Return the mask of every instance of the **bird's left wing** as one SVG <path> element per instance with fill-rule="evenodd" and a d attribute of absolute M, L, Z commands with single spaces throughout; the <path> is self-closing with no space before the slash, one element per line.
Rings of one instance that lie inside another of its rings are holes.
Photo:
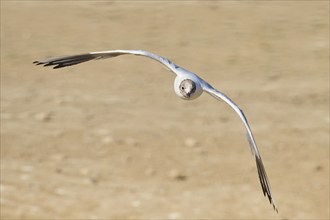
<path fill-rule="evenodd" d="M 215 89 L 210 85 L 204 81 L 203 83 L 203 87 L 204 91 L 205 91 L 215 98 L 219 100 L 225 101 L 229 106 L 234 109 L 243 122 L 245 126 L 246 130 L 246 136 L 250 145 L 251 150 L 254 156 L 255 156 L 256 164 L 258 172 L 259 179 L 261 184 L 264 196 L 268 197 L 269 201 L 273 206 L 274 210 L 278 211 L 271 190 L 270 184 L 262 161 L 261 156 L 252 132 L 247 120 L 243 112 L 239 107 L 238 105 L 234 103 L 231 99 L 221 92 Z"/>
<path fill-rule="evenodd" d="M 169 60 L 161 56 L 142 50 L 112 50 L 108 51 L 92 52 L 88 53 L 75 55 L 59 57 L 53 57 L 38 61 L 34 61 L 35 65 L 53 66 L 54 69 L 65 67 L 78 64 L 84 62 L 101 59 L 110 58 L 122 55 L 129 54 L 144 56 L 157 61 L 164 65 L 166 67 L 171 71 L 176 74 L 177 74 L 176 70 L 178 66 Z"/>

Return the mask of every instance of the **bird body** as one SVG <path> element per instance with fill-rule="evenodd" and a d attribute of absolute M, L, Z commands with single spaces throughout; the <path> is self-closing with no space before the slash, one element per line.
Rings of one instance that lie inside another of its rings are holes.
<path fill-rule="evenodd" d="M 246 131 L 246 136 L 250 146 L 251 151 L 255 158 L 259 178 L 262 188 L 264 196 L 267 196 L 274 209 L 278 212 L 271 190 L 269 181 L 262 161 L 260 153 L 251 129 L 242 109 L 232 100 L 227 96 L 225 94 L 214 88 L 207 82 L 194 73 L 187 70 L 175 64 L 166 58 L 143 50 L 111 50 L 107 51 L 91 52 L 90 53 L 68 56 L 49 58 L 39 61 L 33 62 L 37 65 L 51 66 L 55 69 L 69 66 L 92 60 L 105 59 L 127 54 L 130 54 L 147 57 L 157 61 L 163 65 L 169 70 L 176 75 L 174 82 L 174 90 L 177 96 L 185 100 L 192 100 L 198 98 L 204 91 L 216 99 L 227 103 L 238 115 L 244 124 Z"/>

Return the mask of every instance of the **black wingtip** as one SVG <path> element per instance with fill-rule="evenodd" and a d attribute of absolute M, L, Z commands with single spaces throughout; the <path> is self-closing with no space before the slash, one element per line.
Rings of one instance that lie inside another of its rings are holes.
<path fill-rule="evenodd" d="M 62 68 L 67 66 L 64 65 L 57 65 L 53 67 L 53 69 L 57 69 Z"/>
<path fill-rule="evenodd" d="M 259 178 L 261 185 L 264 196 L 266 196 L 276 212 L 278 213 L 278 210 L 275 204 L 275 202 L 271 194 L 271 191 L 270 187 L 264 166 L 262 162 L 261 158 L 260 158 L 256 156 L 256 162 L 258 173 Z"/>
<path fill-rule="evenodd" d="M 33 64 L 40 65 L 43 63 L 39 61 L 34 61 Z"/>
<path fill-rule="evenodd" d="M 53 69 L 57 69 L 60 68 L 74 65 L 88 61 L 99 58 L 100 57 L 89 53 L 88 54 L 84 54 L 76 55 L 61 57 L 49 58 L 42 61 L 34 61 L 33 63 L 37 65 L 42 65 L 45 67 L 50 66 L 54 66 Z"/>

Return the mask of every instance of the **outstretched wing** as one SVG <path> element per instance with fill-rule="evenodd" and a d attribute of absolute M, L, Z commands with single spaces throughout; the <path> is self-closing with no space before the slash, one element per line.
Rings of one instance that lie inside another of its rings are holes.
<path fill-rule="evenodd" d="M 203 87 L 204 91 L 205 91 L 215 98 L 219 100 L 223 100 L 224 101 L 232 107 L 239 116 L 243 122 L 245 126 L 246 130 L 246 136 L 250 145 L 251 150 L 254 156 L 255 156 L 256 164 L 258 172 L 259 179 L 261 184 L 264 196 L 268 196 L 269 202 L 273 205 L 274 211 L 275 209 L 277 213 L 279 211 L 278 210 L 275 203 L 274 198 L 272 195 L 270 184 L 259 152 L 257 145 L 250 127 L 246 118 L 243 112 L 231 99 L 221 92 L 215 89 L 210 85 L 206 82 Z"/>
<path fill-rule="evenodd" d="M 111 51 L 90 52 L 90 53 L 74 55 L 69 56 L 57 57 L 53 57 L 38 61 L 34 61 L 35 65 L 53 66 L 54 69 L 65 67 L 78 64 L 84 62 L 101 59 L 110 58 L 122 55 L 129 54 L 144 56 L 150 58 L 159 62 L 162 64 L 174 73 L 177 74 L 176 70 L 178 66 L 169 60 L 165 58 L 155 54 L 146 51 L 140 50 L 109 50 Z"/>

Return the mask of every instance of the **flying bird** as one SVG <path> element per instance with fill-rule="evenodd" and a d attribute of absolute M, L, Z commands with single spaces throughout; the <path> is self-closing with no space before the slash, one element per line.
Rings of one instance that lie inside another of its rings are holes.
<path fill-rule="evenodd" d="M 117 56 L 129 54 L 143 56 L 157 61 L 163 65 L 176 75 L 174 83 L 174 90 L 177 96 L 185 100 L 192 100 L 198 98 L 204 91 L 216 99 L 225 102 L 235 111 L 242 121 L 246 130 L 246 136 L 250 146 L 250 148 L 255 159 L 259 178 L 264 196 L 267 196 L 270 203 L 276 212 L 278 212 L 271 190 L 270 185 L 262 159 L 250 126 L 241 108 L 236 103 L 223 93 L 211 86 L 211 85 L 194 73 L 187 70 L 177 65 L 166 58 L 163 57 L 144 50 L 112 50 L 108 51 L 93 52 L 75 55 L 58 57 L 53 57 L 38 61 L 32 62 L 38 65 L 51 66 L 55 69 L 74 65 L 92 60 L 96 60 L 115 57 Z"/>

